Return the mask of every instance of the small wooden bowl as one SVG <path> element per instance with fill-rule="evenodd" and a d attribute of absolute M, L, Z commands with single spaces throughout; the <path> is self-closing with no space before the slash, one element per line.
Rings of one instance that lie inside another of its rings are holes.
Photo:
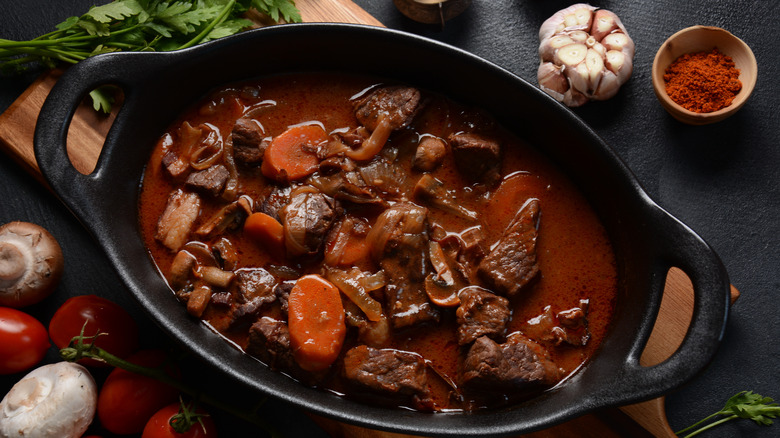
<path fill-rule="evenodd" d="M 750 47 L 740 39 L 724 29 L 706 26 L 694 26 L 679 31 L 667 39 L 660 47 L 654 59 L 652 70 L 652 80 L 655 93 L 661 104 L 673 117 L 682 122 L 694 125 L 700 125 L 712 123 L 725 119 L 738 111 L 745 103 L 753 91 L 757 77 L 757 61 Z M 666 92 L 665 82 L 663 78 L 665 71 L 670 64 L 680 56 L 684 54 L 711 50 L 715 47 L 722 53 L 732 58 L 736 67 L 740 72 L 739 78 L 742 83 L 742 88 L 730 105 L 717 111 L 706 113 L 699 113 L 688 110 L 673 101 Z"/>

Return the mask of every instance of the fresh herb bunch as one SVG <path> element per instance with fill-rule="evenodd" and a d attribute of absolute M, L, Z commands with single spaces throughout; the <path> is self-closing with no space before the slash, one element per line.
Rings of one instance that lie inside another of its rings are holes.
<path fill-rule="evenodd" d="M 56 26 L 57 30 L 28 41 L 14 41 L 0 38 L 0 71 L 10 72 L 22 70 L 32 65 L 39 64 L 52 69 L 60 63 L 74 64 L 91 56 L 99 54 L 120 51 L 168 51 L 186 48 L 200 43 L 234 34 L 251 27 L 254 23 L 242 16 L 251 8 L 268 15 L 273 21 L 300 22 L 301 18 L 293 0 L 116 0 L 105 5 L 93 7 L 81 17 L 71 17 Z M 106 111 L 110 106 L 110 96 L 94 90 L 91 94 L 96 109 L 100 108 Z"/>
<path fill-rule="evenodd" d="M 676 435 L 687 434 L 682 438 L 687 438 L 692 437 L 721 424 L 725 422 L 739 418 L 750 419 L 758 424 L 768 426 L 773 424 L 773 418 L 780 416 L 780 406 L 771 398 L 762 396 L 751 391 L 742 391 L 729 399 L 721 410 L 684 429 L 676 432 Z M 723 417 L 718 420 L 702 426 L 701 425 L 719 416 Z"/>

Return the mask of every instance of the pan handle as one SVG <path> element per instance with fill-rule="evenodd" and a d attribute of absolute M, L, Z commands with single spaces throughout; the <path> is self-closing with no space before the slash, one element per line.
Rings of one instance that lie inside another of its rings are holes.
<path fill-rule="evenodd" d="M 657 233 L 653 238 L 656 249 L 652 272 L 652 287 L 656 292 L 659 306 L 668 272 L 671 267 L 678 267 L 689 276 L 693 286 L 694 306 L 689 328 L 679 348 L 668 358 L 659 364 L 647 367 L 640 365 L 639 360 L 653 325 L 651 321 L 646 336 L 634 340 L 629 357 L 622 365 L 625 381 L 630 383 L 626 389 L 630 398 L 640 401 L 658 396 L 660 392 L 679 387 L 704 369 L 714 356 L 724 333 L 730 302 L 730 283 L 724 266 L 714 250 L 693 231 L 684 224 L 653 203 L 653 209 L 648 213 L 654 217 Z"/>
<path fill-rule="evenodd" d="M 147 56 L 144 63 L 134 62 L 132 53 L 122 53 L 117 56 L 113 54 L 99 55 L 85 60 L 69 68 L 57 81 L 47 97 L 38 116 L 34 137 L 34 149 L 36 161 L 42 174 L 52 189 L 76 213 L 77 217 L 83 217 L 84 200 L 107 195 L 111 186 L 101 183 L 108 176 L 103 170 L 107 167 L 110 160 L 110 151 L 101 151 L 94 171 L 86 176 L 73 167 L 67 152 L 67 136 L 70 123 L 76 110 L 86 95 L 91 91 L 103 85 L 111 85 L 119 87 L 125 95 L 125 102 L 120 109 L 108 134 L 108 138 L 125 122 L 128 115 L 123 109 L 130 106 L 137 86 L 144 83 L 155 71 Z"/>

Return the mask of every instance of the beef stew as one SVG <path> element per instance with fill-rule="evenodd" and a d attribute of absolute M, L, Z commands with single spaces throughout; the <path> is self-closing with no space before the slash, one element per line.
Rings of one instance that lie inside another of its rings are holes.
<path fill-rule="evenodd" d="M 514 402 L 548 389 L 576 371 L 596 351 L 610 324 L 617 288 L 616 261 L 607 235 L 591 207 L 569 180 L 537 151 L 498 125 L 489 115 L 428 92 L 400 84 L 384 84 L 375 78 L 326 74 L 301 74 L 260 79 L 216 90 L 174 123 L 161 137 L 145 171 L 139 203 L 140 226 L 149 253 L 186 310 L 252 356 L 306 384 L 374 403 L 388 403 L 425 411 L 475 410 Z M 290 296 L 297 307 L 300 279 L 313 276 L 339 290 L 338 319 L 330 310 L 319 314 L 324 320 L 342 319 L 332 339 L 337 348 L 312 366 L 311 357 L 297 354 L 301 346 L 290 318 Z"/>

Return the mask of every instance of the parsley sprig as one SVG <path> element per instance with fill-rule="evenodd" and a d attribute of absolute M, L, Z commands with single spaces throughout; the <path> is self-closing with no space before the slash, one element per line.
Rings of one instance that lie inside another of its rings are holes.
<path fill-rule="evenodd" d="M 265 14 L 275 21 L 300 22 L 301 16 L 292 0 L 116 0 L 105 5 L 93 7 L 80 17 L 71 17 L 56 26 L 56 30 L 28 41 L 14 41 L 0 38 L 0 66 L 7 69 L 39 62 L 53 68 L 58 62 L 74 63 L 100 53 L 119 51 L 167 51 L 190 47 L 197 44 L 237 33 L 252 26 L 253 22 L 241 16 L 252 7 Z"/>
<path fill-rule="evenodd" d="M 771 398 L 762 396 L 751 391 L 742 391 L 729 399 L 721 410 L 684 429 L 676 432 L 676 436 L 687 433 L 683 438 L 687 438 L 692 437 L 728 421 L 740 418 L 752 420 L 758 424 L 768 426 L 773 424 L 773 418 L 780 416 L 780 406 Z M 699 427 L 703 424 L 716 418 L 717 417 L 723 417 L 715 421 L 713 421 L 706 425 Z"/>

